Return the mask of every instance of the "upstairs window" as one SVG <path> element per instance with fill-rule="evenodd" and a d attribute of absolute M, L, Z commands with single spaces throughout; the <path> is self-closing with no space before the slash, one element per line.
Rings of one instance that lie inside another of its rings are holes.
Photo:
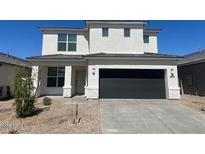
<path fill-rule="evenodd" d="M 47 87 L 63 87 L 64 85 L 65 68 L 66 67 L 48 67 L 47 83 Z"/>
<path fill-rule="evenodd" d="M 130 37 L 130 28 L 124 28 L 124 37 Z"/>
<path fill-rule="evenodd" d="M 109 33 L 109 29 L 105 27 L 103 28 L 102 29 L 102 36 L 104 37 L 108 37 Z"/>
<path fill-rule="evenodd" d="M 77 35 L 75 34 L 58 34 L 58 51 L 76 51 L 77 47 Z"/>
<path fill-rule="evenodd" d="M 75 34 L 68 34 L 68 51 L 76 51 L 77 37 L 77 35 Z"/>
<path fill-rule="evenodd" d="M 144 43 L 149 43 L 149 35 L 144 35 L 143 40 L 144 38 Z"/>
<path fill-rule="evenodd" d="M 58 51 L 66 51 L 66 48 L 67 36 L 66 34 L 58 34 Z"/>

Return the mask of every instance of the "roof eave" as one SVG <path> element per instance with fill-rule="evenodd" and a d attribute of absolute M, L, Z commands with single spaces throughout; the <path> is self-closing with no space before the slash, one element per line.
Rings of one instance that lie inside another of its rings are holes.
<path fill-rule="evenodd" d="M 127 22 L 123 21 L 116 22 L 110 21 L 86 21 L 86 25 L 88 26 L 93 24 L 94 25 L 100 25 L 104 24 L 109 25 L 122 25 L 120 24 L 129 25 L 146 25 L 147 23 L 147 21 L 141 21 L 131 22 L 125 21 Z"/>
<path fill-rule="evenodd" d="M 68 62 L 68 60 L 74 62 L 74 61 L 77 62 L 81 62 L 86 60 L 82 59 L 76 59 L 72 58 L 74 59 L 60 58 L 54 58 L 56 59 L 52 58 L 34 58 L 27 60 L 30 62 L 46 62 L 44 61 L 51 62 L 57 62 L 61 61 L 64 62 Z"/>
<path fill-rule="evenodd" d="M 88 57 L 90 56 L 84 58 L 87 59 L 105 59 L 103 60 L 110 59 L 127 59 L 125 60 L 135 59 L 150 60 L 171 60 L 176 61 L 180 59 L 179 57 L 105 57 L 101 56 L 103 57 L 96 56 Z"/>
<path fill-rule="evenodd" d="M 62 31 L 72 31 L 76 32 L 77 31 L 82 32 L 83 31 L 87 31 L 88 30 L 87 26 L 86 28 L 62 28 L 58 27 L 60 28 L 56 27 L 39 27 L 39 29 L 41 32 L 52 31 L 57 31 L 61 32 Z"/>
<path fill-rule="evenodd" d="M 205 62 L 205 59 L 200 59 L 202 60 L 192 61 L 186 62 L 182 62 L 178 63 L 178 66 L 183 66 L 196 64 L 203 63 Z"/>
<path fill-rule="evenodd" d="M 82 61 L 84 60 L 82 56 L 78 55 L 79 56 L 72 56 L 72 55 L 68 57 L 69 56 L 64 56 L 60 55 L 56 56 L 57 55 L 51 56 L 45 55 L 47 56 L 39 56 L 29 57 L 25 58 L 30 62 L 35 61 L 69 61 L 67 60 L 72 61 Z"/>
<path fill-rule="evenodd" d="M 158 28 L 154 29 L 144 29 L 144 33 L 156 33 L 157 34 L 161 31 L 163 30 L 161 29 L 156 29 Z"/>

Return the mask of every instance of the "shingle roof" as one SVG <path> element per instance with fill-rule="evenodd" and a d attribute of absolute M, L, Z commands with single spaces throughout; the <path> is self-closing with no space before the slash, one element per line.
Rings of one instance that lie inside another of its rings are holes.
<path fill-rule="evenodd" d="M 145 28 L 144 31 L 144 33 L 158 33 L 163 29 L 157 28 Z"/>
<path fill-rule="evenodd" d="M 180 56 L 173 55 L 163 54 L 150 53 L 140 54 L 111 54 L 101 53 L 98 53 L 94 54 L 89 54 L 84 57 L 119 57 L 123 58 L 121 57 L 128 58 L 180 58 Z"/>
<path fill-rule="evenodd" d="M 169 58 L 176 59 L 180 58 L 179 56 L 163 54 L 155 54 L 151 53 L 139 54 L 111 54 L 101 53 L 97 53 L 95 54 L 79 55 L 69 55 L 59 54 L 47 55 L 37 56 L 29 57 L 26 59 L 31 60 L 35 60 L 51 59 L 61 59 L 76 60 L 80 60 L 92 58 L 166 58 L 164 59 Z"/>
<path fill-rule="evenodd" d="M 82 55 L 70 55 L 58 54 L 54 54 L 52 55 L 47 55 L 37 56 L 29 57 L 25 58 L 29 60 L 27 61 L 66 61 L 64 60 L 69 61 L 84 61 L 84 59 Z"/>
<path fill-rule="evenodd" d="M 71 59 L 81 59 L 84 57 L 81 55 L 72 55 L 58 54 L 53 54 L 51 55 L 47 55 L 35 56 L 25 58 L 27 59 L 51 59 L 55 58 L 62 59 L 66 58 Z"/>
<path fill-rule="evenodd" d="M 179 60 L 178 64 L 181 65 L 183 65 L 195 63 L 205 62 L 205 50 L 202 50 L 198 51 L 194 53 L 183 56 L 183 58 Z"/>
<path fill-rule="evenodd" d="M 1 52 L 0 53 L 0 62 L 3 62 L 4 63 L 16 65 L 29 67 L 30 65 L 28 61 L 17 57 L 15 56 L 13 56 L 7 53 Z"/>

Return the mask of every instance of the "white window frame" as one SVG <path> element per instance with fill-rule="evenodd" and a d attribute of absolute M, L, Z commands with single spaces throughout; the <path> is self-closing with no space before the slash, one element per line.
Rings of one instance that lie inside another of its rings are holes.
<path fill-rule="evenodd" d="M 66 35 L 66 41 L 59 41 L 58 39 L 57 44 L 57 51 L 62 52 L 66 52 L 67 50 L 67 38 L 68 40 L 67 34 L 61 33 L 59 33 L 58 36 L 59 38 L 59 35 L 64 35 L 62 34 Z M 66 45 L 66 50 L 64 51 L 60 50 L 62 51 L 58 50 L 58 43 L 65 43 Z"/>
<path fill-rule="evenodd" d="M 69 33 L 67 34 L 63 33 L 59 33 L 58 36 L 61 34 L 65 34 L 66 36 L 66 41 L 57 41 L 57 51 L 60 52 L 76 52 L 77 50 L 77 34 L 76 33 Z M 64 51 L 59 51 L 58 48 L 58 43 L 65 43 L 66 45 L 66 50 Z M 68 48 L 68 44 L 70 43 L 75 43 L 76 45 L 76 50 L 74 51 L 69 51 Z M 71 34 L 72 36 L 72 34 L 76 35 L 76 41 L 70 41 L 68 40 L 69 34 Z"/>
<path fill-rule="evenodd" d="M 76 52 L 77 50 L 77 34 L 73 33 L 72 33 L 68 34 L 67 33 L 67 38 L 66 51 L 69 52 Z M 69 44 L 68 46 L 69 43 L 75 43 L 76 45 L 76 50 L 74 51 L 69 51 L 68 48 Z M 72 34 L 75 35 L 76 35 L 76 41 L 70 41 L 68 40 L 70 34 L 72 35 Z"/>

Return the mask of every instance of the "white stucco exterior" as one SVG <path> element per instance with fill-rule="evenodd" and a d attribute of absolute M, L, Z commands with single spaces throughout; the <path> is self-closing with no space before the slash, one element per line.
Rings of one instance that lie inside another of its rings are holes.
<path fill-rule="evenodd" d="M 86 88 L 86 94 L 88 98 L 99 98 L 99 69 L 145 69 L 159 69 L 164 70 L 165 76 L 166 98 L 169 99 L 176 99 L 180 98 L 180 94 L 179 90 L 178 81 L 177 66 L 169 65 L 169 63 L 168 63 L 165 65 L 156 64 L 158 63 L 155 61 L 144 62 L 143 60 L 136 62 L 134 60 L 124 61 L 116 61 L 112 60 L 108 61 L 99 61 L 93 60 L 95 61 L 89 61 L 88 66 L 88 84 Z M 176 77 L 170 77 L 171 72 L 171 68 L 174 72 L 174 76 Z M 93 69 L 95 70 L 95 74 L 93 75 L 92 71 Z M 147 63 L 147 65 L 144 64 Z"/>
<path fill-rule="evenodd" d="M 130 37 L 124 37 L 124 28 L 129 27 L 125 25 L 111 26 L 110 26 L 108 31 L 109 35 L 108 37 L 102 37 L 102 26 L 105 27 L 109 26 L 107 25 L 101 25 L 103 26 L 97 25 L 99 26 L 93 26 L 89 27 L 90 41 L 90 53 L 97 53 L 101 52 L 106 53 L 128 53 L 143 54 L 144 52 L 144 47 L 143 49 L 144 44 L 143 39 L 143 27 L 141 26 L 130 26 Z"/>
<path fill-rule="evenodd" d="M 68 54 L 72 55 L 73 54 L 77 54 L 81 55 L 83 54 L 87 54 L 89 53 L 88 40 L 88 31 L 83 31 L 81 32 L 77 31 L 73 31 L 66 30 L 62 31 L 51 31 L 43 33 L 42 51 L 42 55 L 59 54 Z M 58 50 L 57 44 L 58 46 L 58 34 L 62 34 L 60 33 L 71 34 L 77 34 L 77 50 L 73 52 L 63 51 L 58 51 L 57 48 Z"/>
<path fill-rule="evenodd" d="M 144 43 L 143 51 L 149 53 L 158 53 L 157 38 L 157 36 L 155 35 L 149 35 L 149 41 L 151 42 L 147 43 Z"/>
<path fill-rule="evenodd" d="M 78 54 L 82 55 L 96 53 L 120 53 L 125 54 L 125 53 L 129 54 L 131 53 L 135 54 L 152 53 L 158 53 L 157 44 L 157 32 L 147 32 L 144 28 L 142 24 L 134 24 L 136 25 L 128 24 L 99 24 L 90 24 L 87 28 L 83 29 L 58 29 L 60 30 L 54 29 L 49 29 L 43 30 L 42 53 L 42 55 L 59 54 L 74 55 Z M 77 34 L 77 51 L 58 51 L 57 44 L 58 46 L 58 34 Z M 108 37 L 102 37 L 102 27 L 108 27 L 109 34 Z M 124 37 L 124 28 L 130 28 L 130 37 Z M 144 43 L 143 39 L 143 35 L 149 35 L 149 43 Z"/>
<path fill-rule="evenodd" d="M 156 69 L 160 70 L 164 70 L 164 77 L 166 97 L 168 99 L 179 99 L 180 97 L 178 82 L 177 68 L 175 59 L 157 57 L 159 58 L 132 58 L 132 55 L 144 55 L 148 53 L 151 53 L 155 55 L 158 53 L 157 40 L 158 29 L 145 29 L 144 26 L 145 23 L 141 22 L 127 23 L 129 22 L 116 23 L 106 22 L 88 22 L 86 28 L 80 29 L 75 29 L 65 28 L 61 29 L 55 28 L 42 28 L 43 35 L 42 56 L 43 59 L 37 57 L 31 58 L 31 60 L 34 70 L 38 68 L 41 81 L 39 91 L 39 95 L 61 95 L 65 97 L 72 97 L 76 92 L 76 84 L 77 76 L 76 72 L 78 67 L 82 67 L 85 73 L 84 79 L 85 81 L 85 85 L 83 85 L 85 97 L 89 99 L 99 99 L 99 69 L 145 69 L 152 70 Z M 65 72 L 64 87 L 47 87 L 47 81 L 48 67 L 52 67 L 56 67 L 61 66 L 65 67 Z M 73 52 L 63 51 L 57 51 L 58 39 L 58 34 L 63 34 L 77 34 L 77 50 Z M 125 55 L 125 57 L 118 58 L 114 56 L 111 58 L 102 57 L 98 58 L 86 58 L 86 55 L 100 54 L 103 53 L 108 55 L 115 54 Z M 102 27 L 109 28 L 108 37 L 102 37 Z M 47 57 L 47 55 L 57 55 L 59 54 L 66 55 L 63 57 L 55 59 Z M 130 28 L 130 37 L 124 37 L 124 28 Z M 145 43 L 143 38 L 144 34 L 149 36 L 149 42 Z M 80 60 L 69 56 L 82 56 Z M 129 57 L 126 57 L 127 53 Z"/>

